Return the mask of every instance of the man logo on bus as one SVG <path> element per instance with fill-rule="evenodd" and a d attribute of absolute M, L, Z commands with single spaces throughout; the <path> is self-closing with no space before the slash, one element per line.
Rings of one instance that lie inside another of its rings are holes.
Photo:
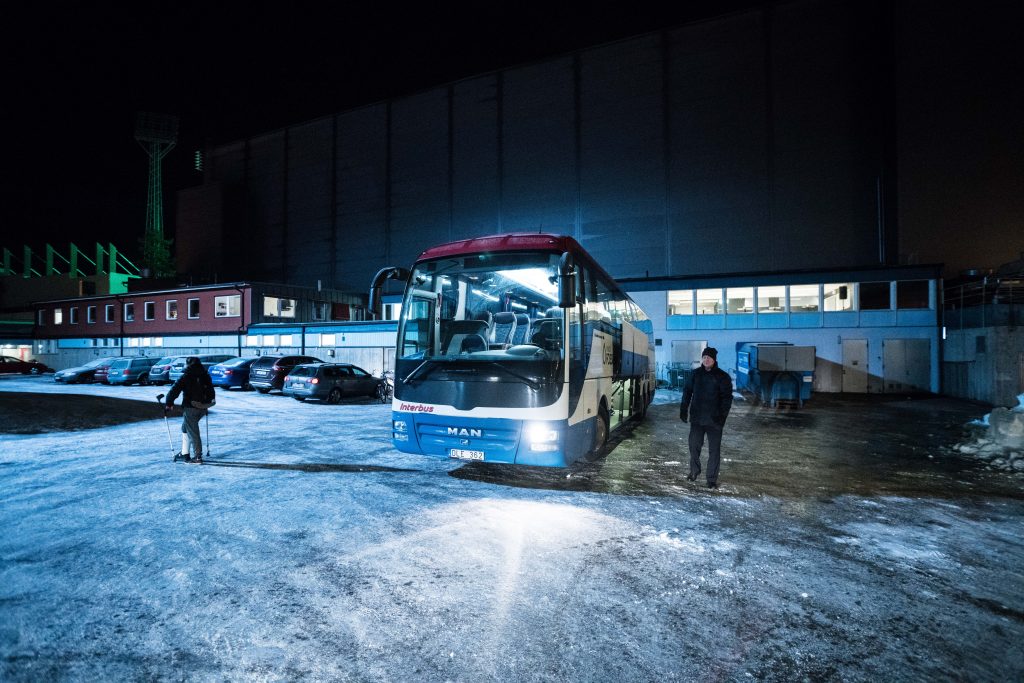
<path fill-rule="evenodd" d="M 447 434 L 450 436 L 459 436 L 482 437 L 482 429 L 472 429 L 453 427 L 447 427 Z"/>

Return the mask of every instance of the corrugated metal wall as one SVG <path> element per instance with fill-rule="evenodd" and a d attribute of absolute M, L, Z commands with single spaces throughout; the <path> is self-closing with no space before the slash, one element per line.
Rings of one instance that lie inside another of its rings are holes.
<path fill-rule="evenodd" d="M 864 101 L 877 108 L 875 62 L 863 59 L 865 20 L 857 15 L 852 4 L 805 0 L 644 36 L 536 64 L 509 69 L 293 127 L 212 151 L 207 182 L 225 184 L 228 229 L 253 241 L 245 276 L 363 291 L 376 270 L 386 265 L 409 265 L 422 249 L 448 240 L 509 231 L 549 231 L 574 235 L 616 278 L 867 265 L 878 261 L 878 183 L 882 161 L 879 113 L 865 110 Z"/>

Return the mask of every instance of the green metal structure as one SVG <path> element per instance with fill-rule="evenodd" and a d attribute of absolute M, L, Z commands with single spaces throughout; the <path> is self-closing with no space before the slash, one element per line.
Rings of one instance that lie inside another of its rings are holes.
<path fill-rule="evenodd" d="M 170 250 L 170 240 L 164 238 L 162 191 L 162 160 L 176 145 L 179 122 L 177 116 L 143 112 L 138 114 L 135 137 L 149 157 L 149 174 L 146 221 L 143 242 L 143 267 L 149 269 L 152 275 L 159 277 L 166 277 L 175 275 L 175 269 Z"/>

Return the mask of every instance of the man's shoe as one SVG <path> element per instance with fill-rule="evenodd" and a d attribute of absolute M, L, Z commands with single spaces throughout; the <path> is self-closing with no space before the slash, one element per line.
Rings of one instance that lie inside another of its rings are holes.
<path fill-rule="evenodd" d="M 177 462 L 178 460 L 182 458 L 182 453 L 178 452 L 174 454 L 173 458 L 173 462 Z"/>
<path fill-rule="evenodd" d="M 711 481 L 707 482 L 707 487 L 710 488 L 714 489 L 718 488 L 718 486 L 717 482 L 709 482 Z"/>
<path fill-rule="evenodd" d="M 687 477 L 686 477 L 688 481 L 696 481 L 697 477 L 697 475 L 692 473 L 687 475 Z"/>
<path fill-rule="evenodd" d="M 203 464 L 203 460 L 201 455 L 198 455 L 191 459 L 191 462 L 197 464 Z"/>

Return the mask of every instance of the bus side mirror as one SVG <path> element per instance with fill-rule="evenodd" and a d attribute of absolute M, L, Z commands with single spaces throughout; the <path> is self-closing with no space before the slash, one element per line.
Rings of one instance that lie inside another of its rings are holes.
<path fill-rule="evenodd" d="M 576 270 L 569 252 L 564 252 L 559 263 L 559 307 L 565 309 L 574 307 L 577 301 L 576 292 L 577 288 L 576 283 Z"/>

